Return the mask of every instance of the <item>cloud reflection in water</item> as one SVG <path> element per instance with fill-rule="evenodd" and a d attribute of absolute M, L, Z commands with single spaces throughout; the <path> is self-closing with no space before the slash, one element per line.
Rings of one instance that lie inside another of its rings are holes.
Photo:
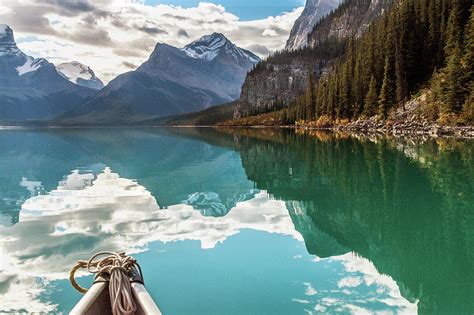
<path fill-rule="evenodd" d="M 190 240 L 199 241 L 202 249 L 210 249 L 244 229 L 249 229 L 290 236 L 299 241 L 303 241 L 301 234 L 295 230 L 284 201 L 273 200 L 264 192 L 256 193 L 252 199 L 240 202 L 224 217 L 206 217 L 190 205 L 178 204 L 161 210 L 156 200 L 147 189 L 135 181 L 121 177 L 106 167 L 103 172 L 97 175 L 73 171 L 57 188 L 46 195 L 33 196 L 24 203 L 20 215 L 20 223 L 12 227 L 0 227 L 0 294 L 2 302 L 1 310 L 15 310 L 24 309 L 30 312 L 52 312 L 56 305 L 41 298 L 51 280 L 67 279 L 70 267 L 78 260 L 88 258 L 92 253 L 103 250 L 136 253 L 145 251 L 151 242 L 170 242 Z M 389 277 L 379 275 L 371 263 L 366 261 L 364 269 L 356 270 L 361 276 L 357 283 L 341 276 L 340 285 L 353 289 L 363 283 L 376 283 L 388 293 L 387 298 L 405 311 L 414 305 L 402 298 L 394 281 Z M 313 310 L 327 308 L 331 305 L 311 283 L 304 283 L 306 295 L 301 300 L 312 300 L 316 297 L 321 303 L 315 305 Z M 350 254 L 334 258 L 349 266 L 357 266 L 361 259 Z M 26 309 L 25 301 L 30 301 Z"/>

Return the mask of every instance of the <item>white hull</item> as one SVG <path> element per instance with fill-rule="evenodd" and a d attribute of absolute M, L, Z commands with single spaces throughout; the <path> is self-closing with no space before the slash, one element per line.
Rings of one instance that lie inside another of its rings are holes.
<path fill-rule="evenodd" d="M 75 315 L 87 315 L 112 314 L 109 296 L 108 283 L 101 282 L 99 283 L 95 283 L 76 305 L 70 314 Z M 137 306 L 137 310 L 134 315 L 161 315 L 162 313 L 156 305 L 144 286 L 140 283 L 134 282 L 132 284 L 132 290 Z"/>

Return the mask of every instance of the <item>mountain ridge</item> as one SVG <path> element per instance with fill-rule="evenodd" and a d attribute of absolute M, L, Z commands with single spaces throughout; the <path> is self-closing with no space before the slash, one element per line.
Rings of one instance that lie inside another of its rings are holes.
<path fill-rule="evenodd" d="M 247 74 L 260 59 L 252 53 L 237 47 L 222 34 L 215 33 L 203 37 L 182 48 L 178 48 L 162 43 L 157 43 L 149 58 L 135 70 L 120 75 L 114 79 L 89 101 L 78 107 L 59 116 L 55 122 L 68 125 L 98 124 L 127 124 L 144 120 L 192 112 L 205 109 L 215 105 L 229 102 L 237 99 L 240 95 L 241 86 Z"/>

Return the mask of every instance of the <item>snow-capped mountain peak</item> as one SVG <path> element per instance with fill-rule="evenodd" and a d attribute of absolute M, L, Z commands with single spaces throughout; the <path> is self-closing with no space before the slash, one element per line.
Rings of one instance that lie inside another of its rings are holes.
<path fill-rule="evenodd" d="M 36 71 L 48 62 L 42 58 L 34 58 L 23 53 L 17 46 L 14 37 L 13 30 L 8 25 L 0 24 L 0 55 L 3 72 L 0 76 L 19 76 Z"/>
<path fill-rule="evenodd" d="M 228 41 L 228 40 L 223 34 L 214 32 L 216 33 L 214 33 L 209 35 L 206 35 L 195 41 L 189 45 L 187 46 L 193 45 L 193 44 L 197 46 L 205 46 L 209 48 L 210 49 L 217 49 L 225 45 Z"/>
<path fill-rule="evenodd" d="M 76 61 L 72 61 L 74 62 L 69 62 L 60 64 L 56 66 L 56 69 L 59 74 L 69 81 L 78 85 L 95 89 L 102 89 L 104 86 L 101 80 L 98 78 L 90 67 Z"/>
<path fill-rule="evenodd" d="M 229 40 L 221 33 L 214 33 L 209 35 L 206 35 L 182 48 L 183 51 L 189 56 L 196 59 L 202 59 L 207 61 L 211 61 L 213 60 L 222 53 L 233 57 L 237 60 L 244 58 L 254 63 L 260 62 L 260 58 L 249 51 L 239 48 Z"/>
<path fill-rule="evenodd" d="M 188 56 L 195 58 L 204 59 L 210 61 L 214 59 L 219 54 L 220 50 L 228 41 L 226 37 L 222 34 L 218 33 L 212 33 L 214 34 L 204 36 L 197 40 L 185 46 L 182 50 L 185 51 Z"/>
<path fill-rule="evenodd" d="M 18 48 L 14 39 L 13 31 L 9 26 L 4 24 L 0 24 L 0 56 L 5 55 L 13 55 L 21 53 L 21 52 Z"/>

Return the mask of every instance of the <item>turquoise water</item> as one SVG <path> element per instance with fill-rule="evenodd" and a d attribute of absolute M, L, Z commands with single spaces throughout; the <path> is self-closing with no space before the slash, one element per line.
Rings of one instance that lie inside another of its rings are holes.
<path fill-rule="evenodd" d="M 128 251 L 138 259 L 144 271 L 147 288 L 165 314 L 305 314 L 328 313 L 472 314 L 474 310 L 474 184 L 473 142 L 448 139 L 402 139 L 366 137 L 319 133 L 301 134 L 290 131 L 261 130 L 157 129 L 65 129 L 61 130 L 2 130 L 0 137 L 0 312 L 68 312 L 80 298 L 67 281 L 69 268 L 79 259 L 85 259 L 100 250 Z M 82 285 L 90 285 L 91 277 L 85 275 L 79 279 Z"/>

